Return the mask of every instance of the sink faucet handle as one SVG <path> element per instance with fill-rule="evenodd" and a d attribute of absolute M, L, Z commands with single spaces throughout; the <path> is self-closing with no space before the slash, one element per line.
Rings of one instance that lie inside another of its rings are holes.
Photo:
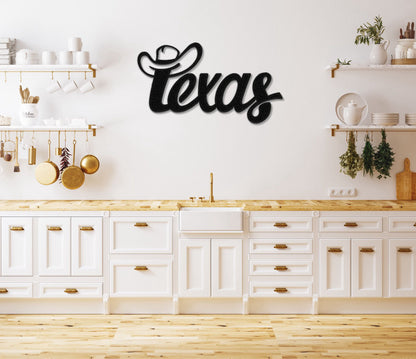
<path fill-rule="evenodd" d="M 195 197 L 191 197 L 193 196 L 189 197 L 189 198 L 192 202 L 197 198 Z"/>

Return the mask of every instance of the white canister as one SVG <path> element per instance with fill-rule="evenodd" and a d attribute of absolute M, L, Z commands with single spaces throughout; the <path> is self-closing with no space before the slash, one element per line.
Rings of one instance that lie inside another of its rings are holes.
<path fill-rule="evenodd" d="M 75 64 L 80 65 L 84 65 L 89 64 L 90 59 L 89 52 L 87 51 L 76 51 L 75 54 L 74 59 L 75 57 Z"/>
<path fill-rule="evenodd" d="M 21 122 L 23 126 L 33 126 L 37 124 L 38 120 L 39 111 L 38 110 L 38 104 L 34 104 L 30 103 L 31 104 L 21 104 L 20 109 L 20 114 L 19 112 Z"/>
<path fill-rule="evenodd" d="M 82 47 L 82 42 L 81 38 L 77 37 L 70 37 L 72 38 L 68 38 L 68 50 L 74 52 L 81 51 Z"/>
<path fill-rule="evenodd" d="M 43 51 L 42 54 L 42 64 L 48 65 L 52 65 L 56 63 L 56 56 L 55 52 L 51 51 Z"/>
<path fill-rule="evenodd" d="M 60 65 L 68 65 L 73 64 L 73 53 L 70 51 L 61 51 L 60 50 L 58 59 Z"/>
<path fill-rule="evenodd" d="M 406 52 L 406 47 L 405 47 L 400 44 L 397 44 L 395 48 L 395 59 L 402 59 L 406 58 L 407 53 Z"/>
<path fill-rule="evenodd" d="M 407 51 L 406 57 L 409 59 L 413 59 L 416 58 L 416 49 L 412 48 L 408 48 Z"/>

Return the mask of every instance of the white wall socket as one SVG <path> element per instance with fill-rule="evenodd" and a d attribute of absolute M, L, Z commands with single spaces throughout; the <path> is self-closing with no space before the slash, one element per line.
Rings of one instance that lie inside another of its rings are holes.
<path fill-rule="evenodd" d="M 357 194 L 357 190 L 354 188 L 329 188 L 329 197 L 355 197 Z"/>

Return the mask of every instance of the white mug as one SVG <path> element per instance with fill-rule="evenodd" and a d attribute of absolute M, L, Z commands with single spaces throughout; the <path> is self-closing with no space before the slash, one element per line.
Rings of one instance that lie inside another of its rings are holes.
<path fill-rule="evenodd" d="M 69 80 L 62 88 L 62 90 L 67 94 L 77 89 L 78 87 L 74 80 Z"/>
<path fill-rule="evenodd" d="M 90 59 L 89 52 L 87 51 L 78 51 L 76 52 L 75 53 L 75 63 L 78 65 L 82 65 L 89 64 Z"/>
<path fill-rule="evenodd" d="M 42 54 L 42 64 L 48 65 L 52 65 L 56 63 L 56 56 L 55 52 L 51 51 L 43 51 Z"/>
<path fill-rule="evenodd" d="M 89 80 L 79 86 L 79 89 L 81 93 L 85 93 L 93 90 L 95 87 L 92 81 Z"/>
<path fill-rule="evenodd" d="M 64 65 L 68 65 L 73 64 L 73 55 L 71 51 L 60 51 L 59 54 L 59 64 Z"/>
<path fill-rule="evenodd" d="M 54 80 L 46 89 L 48 93 L 53 93 L 61 89 L 61 86 L 59 82 L 60 81 Z"/>
<path fill-rule="evenodd" d="M 72 37 L 68 39 L 68 50 L 71 51 L 75 52 L 77 51 L 81 51 L 82 47 L 82 43 L 81 38 L 77 37 Z"/>

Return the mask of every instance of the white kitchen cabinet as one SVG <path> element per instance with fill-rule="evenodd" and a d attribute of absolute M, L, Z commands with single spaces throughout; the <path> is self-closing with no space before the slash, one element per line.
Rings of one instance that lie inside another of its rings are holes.
<path fill-rule="evenodd" d="M 44 217 L 38 219 L 38 250 L 39 254 L 38 258 L 39 262 L 39 276 L 70 276 L 71 246 L 71 237 L 70 218 L 66 217 Z"/>
<path fill-rule="evenodd" d="M 4 282 L 0 282 L 0 298 L 31 298 L 32 296 L 32 283 L 16 283 Z"/>
<path fill-rule="evenodd" d="M 416 297 L 416 239 L 389 239 L 389 295 L 392 297 Z"/>
<path fill-rule="evenodd" d="M 73 217 L 71 220 L 71 249 L 72 253 L 71 270 L 73 276 L 102 276 L 102 218 L 98 217 Z"/>
<path fill-rule="evenodd" d="M 2 276 L 30 276 L 33 274 L 32 261 L 32 243 L 33 239 L 32 226 L 32 218 L 22 217 L 6 217 L 2 219 L 2 236 L 1 240 L 2 258 Z"/>
<path fill-rule="evenodd" d="M 339 216 L 324 217 L 320 218 L 320 232 L 341 232 L 345 233 L 368 232 L 382 232 L 382 217 L 378 216 L 367 216 L 362 215 L 358 216 L 349 216 L 347 217 L 343 216 L 337 217 Z"/>
<path fill-rule="evenodd" d="M 179 295 L 182 297 L 242 297 L 242 239 L 216 239 L 180 239 L 179 244 Z"/>
<path fill-rule="evenodd" d="M 319 246 L 320 257 L 319 262 L 320 296 L 325 297 L 350 297 L 350 239 L 320 239 Z"/>
<path fill-rule="evenodd" d="M 352 239 L 351 244 L 351 271 L 352 275 L 351 282 L 351 295 L 354 297 L 382 297 L 382 266 L 383 262 L 382 249 L 382 239 Z"/>
<path fill-rule="evenodd" d="M 42 298 L 97 298 L 102 297 L 102 283 L 77 283 L 72 282 L 68 283 L 39 283 L 39 297 Z"/>

